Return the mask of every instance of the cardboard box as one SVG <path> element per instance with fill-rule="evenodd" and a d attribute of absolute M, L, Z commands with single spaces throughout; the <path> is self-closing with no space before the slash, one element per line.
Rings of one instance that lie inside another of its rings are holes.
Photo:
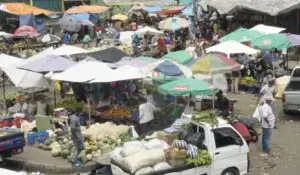
<path fill-rule="evenodd" d="M 163 131 L 158 131 L 157 134 L 157 138 L 166 142 L 171 145 L 174 139 L 175 140 L 178 136 L 178 134 L 170 134 Z"/>

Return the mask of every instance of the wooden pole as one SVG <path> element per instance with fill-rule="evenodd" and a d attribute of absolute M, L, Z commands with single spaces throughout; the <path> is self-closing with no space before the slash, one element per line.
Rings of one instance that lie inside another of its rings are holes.
<path fill-rule="evenodd" d="M 33 0 L 30 0 L 29 2 L 32 7 L 33 5 Z"/>
<path fill-rule="evenodd" d="M 65 7 L 64 0 L 61 0 L 61 9 L 63 13 L 65 11 Z"/>
<path fill-rule="evenodd" d="M 3 93 L 4 103 L 4 108 L 7 113 L 6 99 L 6 95 L 5 84 L 5 75 L 3 71 L 2 76 L 2 84 L 3 88 L 2 86 Z"/>

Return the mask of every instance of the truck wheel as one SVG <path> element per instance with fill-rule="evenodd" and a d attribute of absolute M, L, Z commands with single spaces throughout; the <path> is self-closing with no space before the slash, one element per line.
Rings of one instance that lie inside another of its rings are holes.
<path fill-rule="evenodd" d="M 290 111 L 285 109 L 283 109 L 283 113 L 286 115 L 289 115 L 290 113 Z"/>
<path fill-rule="evenodd" d="M 225 170 L 224 170 L 221 175 L 239 175 L 240 174 L 238 170 L 235 168 L 229 168 Z"/>

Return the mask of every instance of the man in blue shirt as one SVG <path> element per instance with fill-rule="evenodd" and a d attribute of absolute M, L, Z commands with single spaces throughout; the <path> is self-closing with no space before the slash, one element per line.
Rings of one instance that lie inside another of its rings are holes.
<path fill-rule="evenodd" d="M 66 31 L 63 37 L 64 44 L 69 44 L 70 38 L 70 34 L 67 32 Z"/>

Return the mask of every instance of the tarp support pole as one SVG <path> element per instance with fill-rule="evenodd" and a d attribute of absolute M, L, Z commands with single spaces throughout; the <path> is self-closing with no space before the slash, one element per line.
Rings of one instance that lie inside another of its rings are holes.
<path fill-rule="evenodd" d="M 4 80 L 5 75 L 3 71 L 2 76 L 2 83 L 3 89 L 2 87 L 3 92 L 4 104 L 4 108 L 7 113 L 6 99 L 5 83 L 5 78 Z"/>

